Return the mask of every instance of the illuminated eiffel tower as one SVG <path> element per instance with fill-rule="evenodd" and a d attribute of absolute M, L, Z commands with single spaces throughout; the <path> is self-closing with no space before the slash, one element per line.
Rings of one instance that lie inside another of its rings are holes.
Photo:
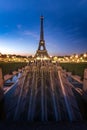
<path fill-rule="evenodd" d="M 46 49 L 45 45 L 44 34 L 43 25 L 43 21 L 44 17 L 42 15 L 40 18 L 41 23 L 40 30 L 40 39 L 39 43 L 38 50 L 37 50 L 35 55 L 34 58 L 38 60 L 42 59 L 45 60 L 49 60 L 50 58 Z"/>

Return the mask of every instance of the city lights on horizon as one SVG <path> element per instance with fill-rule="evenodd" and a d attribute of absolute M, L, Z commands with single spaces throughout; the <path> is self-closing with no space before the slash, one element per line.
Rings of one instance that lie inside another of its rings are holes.
<path fill-rule="evenodd" d="M 87 52 L 83 52 L 81 53 L 75 53 L 67 54 L 69 53 L 65 54 L 51 54 L 51 56 L 49 52 L 49 54 L 50 58 L 55 56 L 60 57 L 62 57 L 67 56 L 65 57 L 70 56 L 71 59 L 74 55 L 76 59 L 77 58 L 81 55 L 83 55 L 84 58 L 87 57 Z M 18 52 L 20 53 L 11 52 L 7 52 L 5 53 L 4 51 L 4 54 L 1 50 L 0 55 L 0 56 L 3 55 L 17 55 L 29 57 L 30 56 L 34 57 L 35 54 L 33 53 L 24 53 L 22 52 L 23 53 Z"/>
<path fill-rule="evenodd" d="M 76 54 L 61 56 L 53 56 L 51 55 L 49 59 L 50 61 L 50 59 L 54 62 L 77 62 L 75 63 L 83 62 L 87 62 L 87 52 L 80 54 Z M 0 53 L 0 62 L 25 62 L 34 61 L 34 59 L 35 61 L 34 55 L 26 55 L 28 56 L 24 55 L 10 54 L 4 54 Z M 45 57 L 41 57 L 43 58 L 38 57 L 36 60 L 49 60 Z"/>

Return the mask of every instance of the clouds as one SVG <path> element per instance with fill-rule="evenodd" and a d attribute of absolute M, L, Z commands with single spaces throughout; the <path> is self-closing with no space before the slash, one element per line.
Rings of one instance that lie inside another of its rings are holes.
<path fill-rule="evenodd" d="M 39 36 L 34 32 L 27 30 L 25 30 L 21 33 L 26 36 L 31 36 L 36 39 L 39 39 Z"/>

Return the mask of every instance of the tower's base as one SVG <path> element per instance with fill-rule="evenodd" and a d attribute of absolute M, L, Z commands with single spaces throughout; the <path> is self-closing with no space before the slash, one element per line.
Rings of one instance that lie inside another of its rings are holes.
<path fill-rule="evenodd" d="M 50 56 L 48 55 L 47 50 L 37 50 L 34 58 L 38 60 L 50 60 Z"/>

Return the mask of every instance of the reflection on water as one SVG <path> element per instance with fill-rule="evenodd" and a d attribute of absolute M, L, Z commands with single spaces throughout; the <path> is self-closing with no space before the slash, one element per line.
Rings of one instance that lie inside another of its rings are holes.
<path fill-rule="evenodd" d="M 21 73 L 19 73 L 15 75 L 11 78 L 5 81 L 5 83 L 15 83 L 18 79 L 19 77 L 20 79 Z"/>

